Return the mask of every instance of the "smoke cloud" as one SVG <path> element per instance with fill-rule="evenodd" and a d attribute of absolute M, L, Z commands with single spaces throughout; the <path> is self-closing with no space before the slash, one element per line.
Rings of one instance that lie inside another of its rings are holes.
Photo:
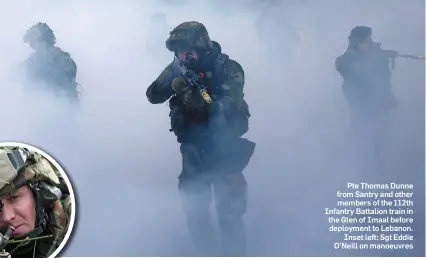
<path fill-rule="evenodd" d="M 262 10 L 260 1 L 139 1 L 131 0 L 109 1 L 42 1 L 19 0 L 0 2 L 0 87 L 2 103 L 0 141 L 19 141 L 39 147 L 57 159 L 68 172 L 78 196 L 78 223 L 63 256 L 196 256 L 186 228 L 178 196 L 177 177 L 181 169 L 179 147 L 170 129 L 167 105 L 150 105 L 145 96 L 145 90 L 174 56 L 164 47 L 169 31 L 180 22 L 195 20 L 205 24 L 212 39 L 220 43 L 223 51 L 243 66 L 246 74 L 245 95 L 251 111 L 250 130 L 246 137 L 257 143 L 256 151 L 244 173 L 249 185 L 249 208 L 245 218 L 250 256 L 346 256 L 354 253 L 337 252 L 331 248 L 337 234 L 329 232 L 324 207 L 335 207 L 336 191 L 343 190 L 348 181 L 384 183 L 395 182 L 415 183 L 418 207 L 416 250 L 411 255 L 424 255 L 424 201 L 425 65 L 423 61 L 398 59 L 393 75 L 393 92 L 402 104 L 393 114 L 393 124 L 386 160 L 387 173 L 379 175 L 362 170 L 363 162 L 352 155 L 353 140 L 350 136 L 348 107 L 341 90 L 342 80 L 334 67 L 334 59 L 346 50 L 349 31 L 358 24 L 373 27 L 373 38 L 387 49 L 394 49 L 401 53 L 424 55 L 425 41 L 425 2 L 421 0 L 285 1 L 270 14 L 281 18 L 269 25 L 268 33 L 260 39 L 255 30 L 255 23 Z M 38 21 L 45 22 L 54 30 L 58 46 L 70 53 L 78 66 L 77 79 L 84 89 L 81 105 L 75 109 L 50 96 L 23 91 L 19 67 L 32 50 L 21 41 L 25 31 Z M 295 26 L 300 36 L 300 41 L 279 33 L 286 23 Z M 158 12 L 166 14 L 167 24 L 156 28 L 150 18 Z"/>

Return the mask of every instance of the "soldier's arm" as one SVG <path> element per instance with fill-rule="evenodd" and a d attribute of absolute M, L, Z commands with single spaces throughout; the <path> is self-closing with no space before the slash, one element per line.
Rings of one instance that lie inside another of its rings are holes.
<path fill-rule="evenodd" d="M 164 69 L 155 81 L 151 83 L 146 92 L 146 96 L 147 96 L 149 102 L 153 104 L 159 104 L 163 103 L 169 99 L 174 93 L 171 87 L 171 82 L 173 78 L 173 63 L 171 63 Z"/>
<path fill-rule="evenodd" d="M 345 54 L 343 54 L 336 58 L 335 63 L 335 68 L 343 78 L 344 77 L 349 73 L 349 66 L 347 62 Z"/>
<path fill-rule="evenodd" d="M 245 76 L 244 71 L 240 64 L 235 61 L 230 59 L 225 65 L 224 70 L 224 75 L 225 79 L 220 86 L 223 92 L 223 97 L 217 101 L 219 105 L 223 106 L 225 110 L 233 108 L 239 108 L 243 103 Z"/>
<path fill-rule="evenodd" d="M 58 83 L 64 84 L 69 83 L 75 83 L 77 72 L 77 66 L 75 62 L 71 57 L 69 53 L 65 52 L 61 52 L 63 53 L 58 54 L 55 59 L 56 70 Z"/>
<path fill-rule="evenodd" d="M 337 58 L 335 63 L 336 69 L 344 79 L 350 79 L 362 77 L 369 73 L 371 69 L 370 62 L 363 62 L 359 60 L 359 56 L 354 52 L 347 51 L 342 55 Z"/>
<path fill-rule="evenodd" d="M 224 68 L 224 76 L 225 78 L 220 87 L 222 88 L 223 93 L 221 98 L 217 99 L 213 97 L 213 103 L 209 105 L 211 114 L 210 123 L 210 128 L 215 131 L 220 131 L 226 127 L 229 121 L 227 120 L 228 115 L 232 114 L 234 110 L 240 108 L 243 103 L 243 94 L 245 78 L 244 71 L 240 64 L 233 60 L 228 60 Z"/>

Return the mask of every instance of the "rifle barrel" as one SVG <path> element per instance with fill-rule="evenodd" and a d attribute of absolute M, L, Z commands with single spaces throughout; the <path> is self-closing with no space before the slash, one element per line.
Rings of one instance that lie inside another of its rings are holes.
<path fill-rule="evenodd" d="M 425 58 L 425 56 L 408 55 L 403 55 L 401 54 L 397 56 L 400 57 L 414 59 L 420 59 L 424 60 Z"/>

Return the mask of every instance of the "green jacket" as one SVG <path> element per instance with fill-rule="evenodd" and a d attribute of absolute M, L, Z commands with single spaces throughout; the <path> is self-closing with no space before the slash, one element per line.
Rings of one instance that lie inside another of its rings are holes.
<path fill-rule="evenodd" d="M 76 84 L 77 66 L 75 62 L 71 57 L 70 54 L 57 47 L 52 47 L 44 52 L 37 52 L 32 55 L 25 61 L 26 79 L 31 82 L 40 83 L 47 90 L 49 90 L 57 94 L 76 98 L 77 94 Z"/>
<path fill-rule="evenodd" d="M 244 71 L 240 64 L 236 61 L 231 59 L 226 55 L 221 53 L 221 49 L 219 43 L 213 42 L 215 47 L 213 52 L 208 55 L 202 62 L 203 64 L 198 72 L 202 72 L 205 76 L 204 84 L 207 86 L 207 90 L 213 101 L 211 104 L 206 104 L 203 108 L 196 110 L 189 110 L 183 103 L 174 93 L 171 87 L 171 83 L 174 78 L 181 76 L 174 63 L 169 64 L 161 73 L 155 81 L 151 83 L 146 92 L 147 97 L 149 102 L 153 104 L 160 104 L 170 99 L 170 103 L 172 124 L 172 129 L 176 132 L 175 124 L 181 124 L 178 127 L 180 131 L 188 132 L 192 134 L 195 127 L 199 130 L 218 132 L 219 131 L 232 131 L 228 128 L 234 128 L 241 125 L 236 125 L 235 114 L 241 115 L 248 121 L 249 113 L 247 104 L 244 100 L 244 90 L 245 76 Z M 181 123 L 173 122 L 173 115 L 178 116 L 182 116 Z M 195 119 L 201 116 L 205 118 L 201 119 Z"/>

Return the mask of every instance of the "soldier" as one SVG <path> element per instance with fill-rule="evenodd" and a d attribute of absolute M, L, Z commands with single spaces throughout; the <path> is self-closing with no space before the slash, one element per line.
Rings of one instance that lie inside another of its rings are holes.
<path fill-rule="evenodd" d="M 71 100 L 76 101 L 78 100 L 78 95 L 76 79 L 77 69 L 76 64 L 69 54 L 58 47 L 55 46 L 56 42 L 55 36 L 51 28 L 45 23 L 38 22 L 38 23 L 29 28 L 23 39 L 25 43 L 28 43 L 35 52 L 25 62 L 25 66 L 26 80 L 33 84 L 41 85 L 57 95 L 64 96 Z"/>
<path fill-rule="evenodd" d="M 27 239 L 29 240 L 15 243 L 0 242 L 0 249 L 3 249 L 10 254 L 12 258 L 23 257 L 49 257 L 59 246 L 67 233 L 70 221 L 71 211 L 71 201 L 68 189 L 63 179 L 50 163 L 50 162 L 37 153 L 31 152 L 23 148 L 16 147 L 12 148 L 1 147 L 0 150 L 0 229 L 2 234 L 10 230 L 12 241 Z"/>
<path fill-rule="evenodd" d="M 351 31 L 349 37 L 349 45 L 345 53 L 337 58 L 335 62 L 336 69 L 344 79 L 343 86 L 343 92 L 349 104 L 351 115 L 351 125 L 354 132 L 366 142 L 373 143 L 374 155 L 377 155 L 378 147 L 384 142 L 381 142 L 385 133 L 389 128 L 390 120 L 390 111 L 398 105 L 398 101 L 391 92 L 391 73 L 390 64 L 398 55 L 397 51 L 387 50 L 383 50 L 380 43 L 377 43 L 372 40 L 372 31 L 370 27 L 362 26 L 356 26 Z"/>
<path fill-rule="evenodd" d="M 249 108 L 243 98 L 244 72 L 240 64 L 221 52 L 220 44 L 211 40 L 204 25 L 193 21 L 180 24 L 170 32 L 170 36 L 166 42 L 167 49 L 175 54 L 175 60 L 168 65 L 155 81 L 147 89 L 147 98 L 153 104 L 163 103 L 169 99 L 171 124 L 171 129 L 177 137 L 177 141 L 181 144 L 180 149 L 182 156 L 182 170 L 179 176 L 178 188 L 181 194 L 190 234 L 198 250 L 204 255 L 214 255 L 215 249 L 215 244 L 209 209 L 213 187 L 214 196 L 218 217 L 221 236 L 222 255 L 230 255 L 241 256 L 245 255 L 245 230 L 243 219 L 247 203 L 247 184 L 242 172 L 249 162 L 255 148 L 255 143 L 241 137 L 248 129 Z M 182 64 L 199 75 L 198 78 L 203 85 L 207 85 L 207 92 L 210 97 L 211 102 L 201 96 L 199 88 L 191 87 L 188 80 L 182 76 Z"/>

